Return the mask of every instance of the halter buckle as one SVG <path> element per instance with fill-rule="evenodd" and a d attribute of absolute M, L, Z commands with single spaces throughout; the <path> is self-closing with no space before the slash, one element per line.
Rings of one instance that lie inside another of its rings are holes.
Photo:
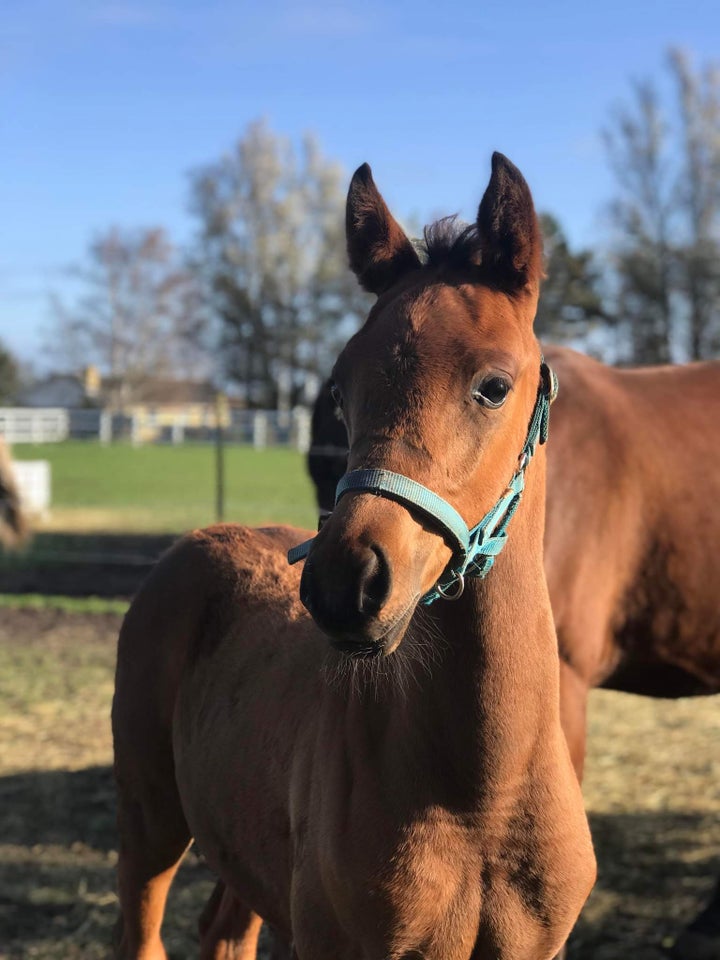
<path fill-rule="evenodd" d="M 551 405 L 557 397 L 559 386 L 559 382 L 557 376 L 552 368 L 547 364 L 543 358 L 541 364 L 541 380 L 542 388 Z"/>
<path fill-rule="evenodd" d="M 464 574 L 458 574 L 458 580 L 455 582 L 456 588 L 454 593 L 450 593 L 446 592 L 447 588 L 443 588 L 439 582 L 435 585 L 435 589 L 442 598 L 449 601 L 454 601 L 460 598 L 464 592 L 465 584 Z"/>

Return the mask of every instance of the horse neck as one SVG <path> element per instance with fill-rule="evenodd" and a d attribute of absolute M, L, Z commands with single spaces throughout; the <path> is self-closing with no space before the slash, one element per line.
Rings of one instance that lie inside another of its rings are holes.
<path fill-rule="evenodd" d="M 559 730 L 557 647 L 542 563 L 542 544 L 544 513 L 544 469 L 538 461 L 528 473 L 525 497 L 510 525 L 507 545 L 486 580 L 469 580 L 463 596 L 456 602 L 436 601 L 427 612 L 420 608 L 398 653 L 399 663 L 385 678 L 385 690 L 357 701 L 369 740 L 374 740 L 388 774 L 400 782 L 417 784 L 420 776 L 431 792 L 436 785 L 465 794 L 464 803 L 492 802 L 490 785 L 508 783 L 508 768 L 526 768 L 544 755 L 542 743 L 555 744 L 552 734 Z M 423 646 L 432 651 L 432 656 L 422 655 Z M 415 776 L 408 780 L 408 766 Z"/>

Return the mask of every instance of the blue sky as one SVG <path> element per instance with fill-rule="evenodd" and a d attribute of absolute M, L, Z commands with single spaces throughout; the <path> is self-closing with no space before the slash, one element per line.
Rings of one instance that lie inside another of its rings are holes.
<path fill-rule="evenodd" d="M 604 238 L 602 210 L 613 192 L 599 134 L 615 104 L 628 96 L 632 78 L 661 77 L 667 47 L 682 46 L 700 63 L 720 55 L 720 4 L 715 0 L 649 0 L 473 2 L 296 2 L 280 0 L 245 2 L 143 2 L 4 0 L 0 30 L 0 338 L 24 358 L 34 357 L 47 367 L 53 360 L 41 354 L 41 330 L 49 325 L 48 293 L 69 291 L 65 267 L 81 261 L 92 233 L 114 224 L 126 227 L 164 225 L 180 243 L 190 237 L 194 226 L 187 210 L 189 169 L 215 159 L 235 141 L 250 121 L 264 116 L 275 131 L 294 137 L 313 130 L 328 157 L 339 160 L 349 173 L 366 159 L 394 212 L 424 218 L 455 211 L 471 219 L 487 180 L 491 150 L 501 149 L 524 171 L 539 207 L 557 214 L 575 244 L 598 246 Z"/>

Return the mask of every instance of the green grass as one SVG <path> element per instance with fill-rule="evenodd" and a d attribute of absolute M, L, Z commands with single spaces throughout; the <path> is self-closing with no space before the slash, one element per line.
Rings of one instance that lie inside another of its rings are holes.
<path fill-rule="evenodd" d="M 0 594 L 0 609 L 58 610 L 67 613 L 104 614 L 109 613 L 125 615 L 128 605 L 127 601 L 118 599 L 98 597 L 75 597 L 38 594 Z"/>
<path fill-rule="evenodd" d="M 135 448 L 125 444 L 106 446 L 91 442 L 69 441 L 60 444 L 14 445 L 13 456 L 18 460 L 44 459 L 50 462 L 52 479 L 51 529 L 110 530 L 129 532 L 178 532 L 215 522 L 215 453 L 212 445 L 146 446 Z M 244 446 L 228 446 L 225 453 L 225 519 L 250 524 L 284 523 L 313 528 L 316 514 L 312 489 L 301 453 L 279 447 L 260 451 Z"/>

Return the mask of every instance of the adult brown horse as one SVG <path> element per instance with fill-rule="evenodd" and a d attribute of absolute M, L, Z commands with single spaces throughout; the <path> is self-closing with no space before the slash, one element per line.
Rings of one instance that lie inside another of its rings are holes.
<path fill-rule="evenodd" d="M 28 530 L 27 519 L 22 508 L 14 470 L 8 446 L 3 437 L 0 435 L 0 544 L 8 550 L 18 546 L 27 538 Z"/>
<path fill-rule="evenodd" d="M 553 435 L 548 451 L 548 496 L 545 537 L 545 565 L 561 655 L 561 711 L 577 774 L 582 779 L 585 745 L 585 715 L 588 690 L 596 685 L 660 698 L 710 694 L 720 692 L 720 512 L 715 508 L 720 501 L 720 362 L 635 370 L 612 369 L 565 347 L 547 347 L 544 353 L 558 375 L 561 389 L 553 410 Z M 316 401 L 308 464 L 322 514 L 332 510 L 337 482 L 347 469 L 347 434 L 327 384 Z M 680 960 L 717 960 L 720 956 L 720 883 L 709 905 L 679 938 L 673 952 Z"/>
<path fill-rule="evenodd" d="M 347 231 L 351 266 L 378 303 L 338 360 L 335 374 L 351 436 L 352 484 L 313 544 L 302 573 L 286 564 L 285 550 L 300 538 L 297 531 L 218 526 L 189 536 L 160 562 L 132 605 L 121 631 L 113 715 L 121 842 L 119 957 L 165 958 L 159 934 L 167 889 L 192 835 L 221 879 L 201 922 L 203 958 L 253 957 L 261 916 L 293 944 L 294 958 L 317 960 L 549 960 L 562 945 L 593 883 L 595 865 L 582 799 L 560 723 L 557 646 L 542 563 L 545 491 L 544 448 L 549 382 L 532 329 L 541 271 L 540 235 L 529 191 L 517 169 L 495 154 L 492 176 L 479 210 L 477 227 L 455 243 L 430 243 L 430 264 L 423 266 L 379 194 L 366 165 L 354 175 L 348 198 Z M 457 594 L 469 555 L 490 575 L 469 580 L 457 602 L 418 603 L 436 588 Z M 465 525 L 487 514 L 498 520 L 471 551 Z"/>

